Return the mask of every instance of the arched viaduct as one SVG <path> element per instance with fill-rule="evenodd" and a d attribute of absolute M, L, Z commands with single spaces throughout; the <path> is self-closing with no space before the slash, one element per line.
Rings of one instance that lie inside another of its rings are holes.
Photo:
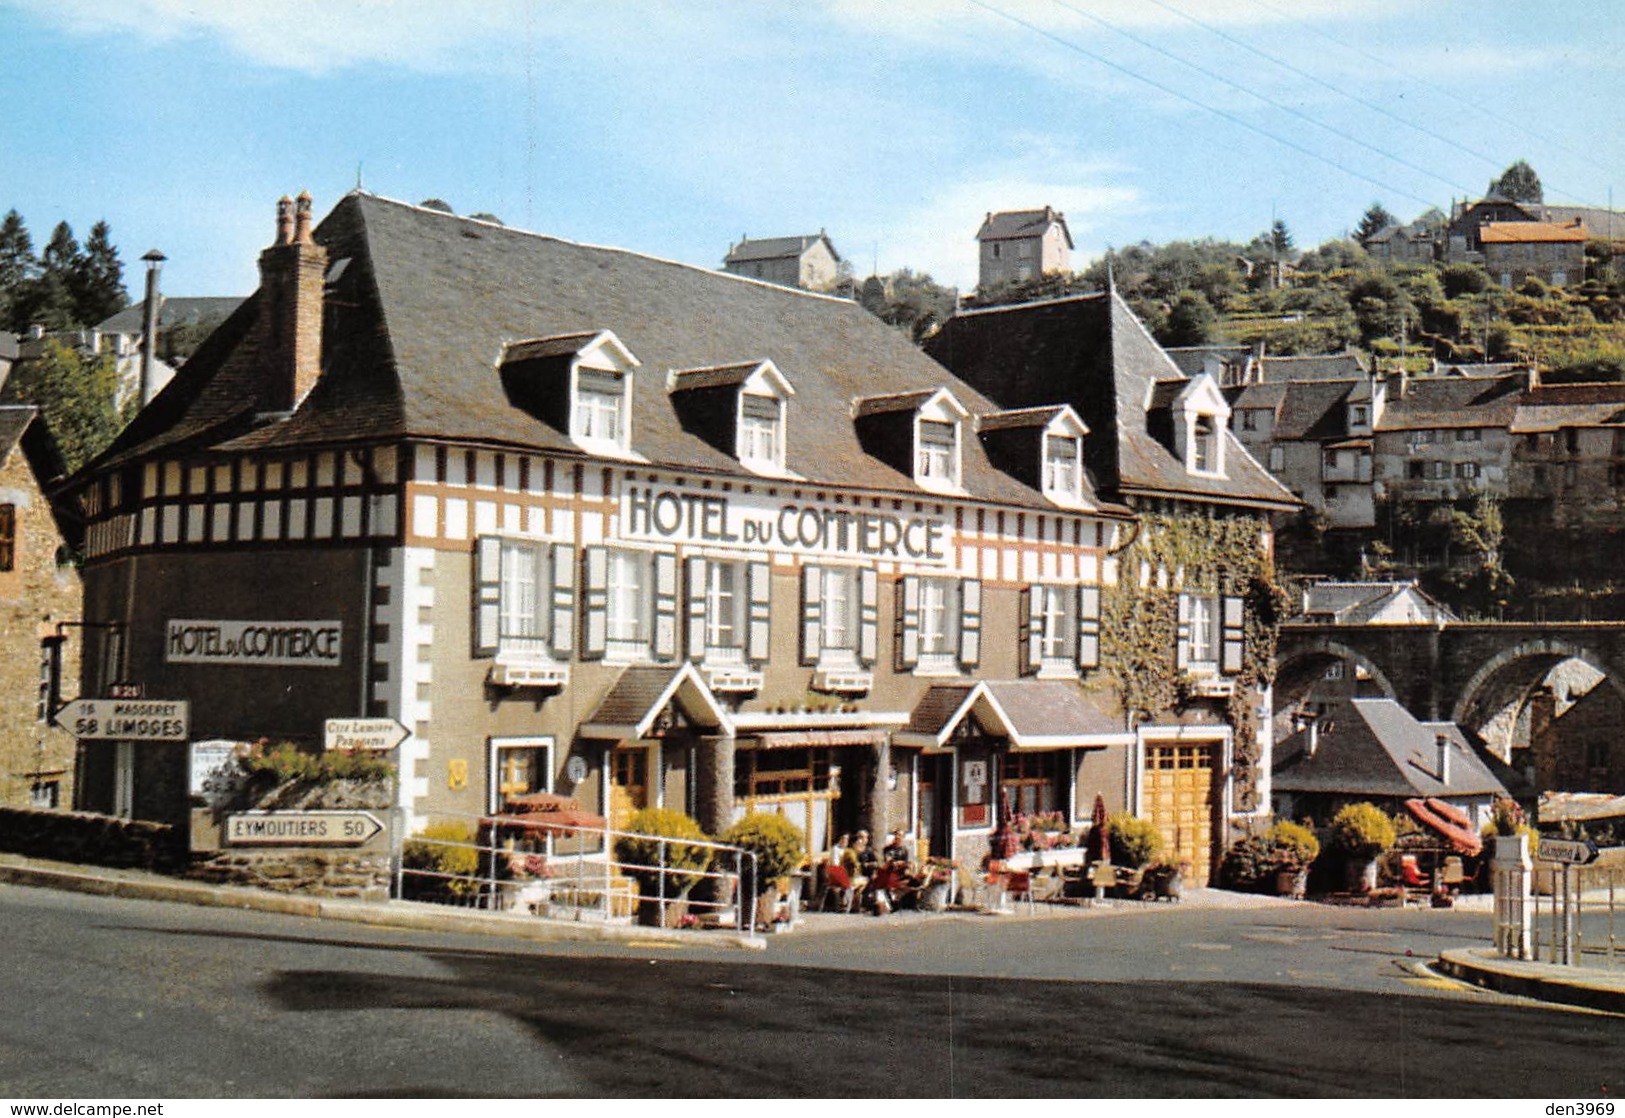
<path fill-rule="evenodd" d="M 1440 624 L 1372 624 L 1350 625 L 1296 622 L 1282 625 L 1277 653 L 1276 703 L 1279 710 L 1307 690 L 1332 660 L 1351 660 L 1365 668 L 1376 684 L 1420 719 L 1481 726 L 1502 709 L 1521 702 L 1555 665 L 1574 658 L 1598 670 L 1625 699 L 1625 622 L 1569 622 L 1547 623 L 1451 622 Z"/>

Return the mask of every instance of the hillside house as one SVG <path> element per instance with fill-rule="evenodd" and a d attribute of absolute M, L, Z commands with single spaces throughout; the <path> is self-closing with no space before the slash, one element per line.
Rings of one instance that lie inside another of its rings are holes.
<path fill-rule="evenodd" d="M 989 212 L 976 235 L 979 246 L 979 286 L 983 291 L 1001 283 L 1018 283 L 1051 273 L 1070 271 L 1070 253 L 1074 246 L 1063 214 L 1047 206 L 1036 210 Z"/>

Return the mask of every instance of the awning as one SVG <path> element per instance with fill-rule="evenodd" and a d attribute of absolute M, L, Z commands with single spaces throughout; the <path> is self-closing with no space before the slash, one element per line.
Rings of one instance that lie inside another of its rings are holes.
<path fill-rule="evenodd" d="M 877 746 L 884 744 L 889 736 L 886 731 L 874 729 L 832 729 L 766 732 L 755 735 L 758 748 L 766 749 L 820 747 Z"/>
<path fill-rule="evenodd" d="M 1482 850 L 1482 839 L 1472 827 L 1470 819 L 1464 811 L 1454 805 L 1435 797 L 1423 799 L 1416 798 L 1405 800 L 1405 807 L 1412 817 L 1436 834 L 1445 838 L 1455 850 L 1464 855 L 1475 856 Z"/>
<path fill-rule="evenodd" d="M 733 732 L 728 713 L 693 664 L 685 662 L 680 666 L 635 666 L 626 668 L 592 714 L 579 728 L 580 736 L 591 739 L 634 740 L 645 736 L 668 704 L 675 703 L 687 718 L 698 727 L 732 737 Z"/>
<path fill-rule="evenodd" d="M 1102 697 L 1069 682 L 1040 680 L 982 681 L 973 685 L 940 685 L 930 688 L 916 707 L 909 725 L 893 737 L 894 744 L 941 750 L 965 718 L 973 716 L 988 734 L 1008 739 L 1011 749 L 1020 750 L 1099 748 L 1133 742 L 1133 734 L 1124 730 L 1119 716 L 1105 708 Z"/>

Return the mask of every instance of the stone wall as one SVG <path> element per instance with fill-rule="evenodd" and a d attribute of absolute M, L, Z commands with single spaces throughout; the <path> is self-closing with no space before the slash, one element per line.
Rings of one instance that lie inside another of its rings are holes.
<path fill-rule="evenodd" d="M 185 876 L 210 883 L 253 887 L 274 892 L 378 900 L 388 899 L 390 883 L 390 864 L 387 852 L 325 851 L 304 851 L 293 849 L 279 849 L 270 851 L 225 851 L 195 862 L 186 871 Z"/>
<path fill-rule="evenodd" d="M 88 813 L 22 809 L 0 807 L 0 850 L 68 862 L 161 870 L 181 860 L 181 839 L 170 825 Z"/>

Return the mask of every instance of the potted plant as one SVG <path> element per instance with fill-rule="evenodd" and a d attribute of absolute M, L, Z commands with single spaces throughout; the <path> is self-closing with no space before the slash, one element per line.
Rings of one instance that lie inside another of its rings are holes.
<path fill-rule="evenodd" d="M 780 893 L 787 890 L 789 877 L 804 861 L 804 836 L 802 831 L 781 814 L 768 812 L 753 812 L 736 821 L 719 836 L 719 842 L 740 847 L 755 856 L 755 860 L 742 859 L 740 869 L 741 899 L 754 891 L 757 897 L 756 922 L 770 929 L 774 925 Z"/>
<path fill-rule="evenodd" d="M 1392 846 L 1397 837 L 1397 830 L 1392 820 L 1373 804 L 1363 802 L 1346 805 L 1334 817 L 1331 824 L 1331 842 L 1347 859 L 1348 884 L 1351 891 L 1368 895 L 1376 888 L 1377 860 Z"/>
<path fill-rule="evenodd" d="M 481 889 L 480 870 L 480 851 L 474 831 L 466 825 L 454 822 L 436 822 L 402 845 L 402 895 L 406 899 L 455 904 L 470 904 Z"/>
<path fill-rule="evenodd" d="M 1118 884 L 1127 886 L 1128 895 L 1134 895 L 1145 868 L 1154 863 L 1161 854 L 1163 842 L 1160 830 L 1149 821 L 1124 812 L 1110 816 L 1106 824 L 1112 864 L 1130 872 L 1130 880 Z"/>
<path fill-rule="evenodd" d="M 1309 867 L 1319 855 L 1320 844 L 1312 829 L 1288 820 L 1280 820 L 1273 824 L 1265 836 L 1270 848 L 1270 859 L 1275 875 L 1276 890 L 1279 895 L 1302 898 L 1306 895 Z"/>
<path fill-rule="evenodd" d="M 638 920 L 641 925 L 677 927 L 686 913 L 688 894 L 710 864 L 712 850 L 703 844 L 708 838 L 696 821 L 683 813 L 663 808 L 647 808 L 635 812 L 626 823 L 629 833 L 614 840 L 614 856 L 639 887 Z"/>

